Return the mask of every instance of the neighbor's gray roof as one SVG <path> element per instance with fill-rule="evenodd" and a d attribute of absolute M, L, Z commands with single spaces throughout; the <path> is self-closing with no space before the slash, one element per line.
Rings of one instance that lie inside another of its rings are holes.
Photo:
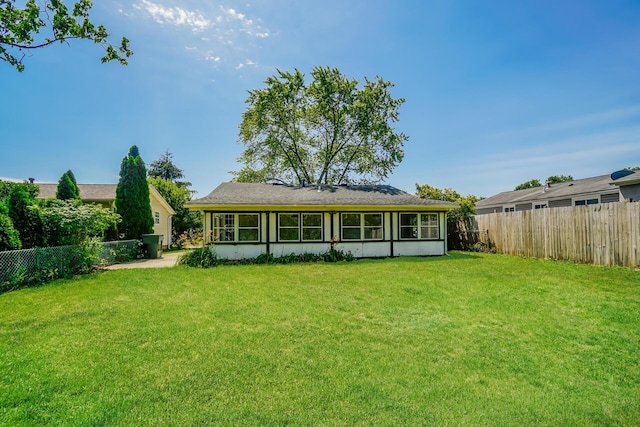
<path fill-rule="evenodd" d="M 456 207 L 455 203 L 420 198 L 393 187 L 386 185 L 321 186 L 319 192 L 317 186 L 296 186 L 255 183 L 242 183 L 226 182 L 221 184 L 205 197 L 188 202 L 186 206 L 195 207 L 218 205 L 233 205 L 272 206 L 276 205 L 293 206 L 414 206 L 430 206 L 448 208 Z"/>
<path fill-rule="evenodd" d="M 640 183 L 640 173 L 636 171 L 634 171 L 628 175 L 613 181 L 611 184 L 620 186 L 629 185 Z"/>
<path fill-rule="evenodd" d="M 78 184 L 80 192 L 80 196 L 82 200 L 97 201 L 111 201 L 115 200 L 117 184 Z M 35 183 L 40 187 L 40 192 L 38 198 L 42 199 L 55 198 L 58 184 L 50 183 Z"/>
<path fill-rule="evenodd" d="M 610 175 L 602 175 L 600 176 L 553 184 L 549 187 L 545 186 L 521 190 L 503 192 L 491 197 L 482 200 L 476 203 L 477 208 L 500 206 L 506 204 L 512 204 L 561 199 L 583 195 L 597 193 L 612 193 L 618 190 L 611 187 L 611 179 Z"/>

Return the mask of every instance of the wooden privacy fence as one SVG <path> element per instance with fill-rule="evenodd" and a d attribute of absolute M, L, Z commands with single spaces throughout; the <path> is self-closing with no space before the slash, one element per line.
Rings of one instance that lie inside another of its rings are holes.
<path fill-rule="evenodd" d="M 576 262 L 608 266 L 640 267 L 640 203 L 619 202 L 594 205 L 478 215 L 472 218 L 467 226 L 470 230 L 487 230 L 487 245 L 499 253 L 530 257 L 572 260 Z"/>

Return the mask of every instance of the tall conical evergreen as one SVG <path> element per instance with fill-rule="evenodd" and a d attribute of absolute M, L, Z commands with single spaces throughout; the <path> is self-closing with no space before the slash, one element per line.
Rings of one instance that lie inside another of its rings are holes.
<path fill-rule="evenodd" d="M 56 194 L 56 198 L 60 200 L 80 199 L 80 194 L 78 186 L 74 175 L 72 171 L 68 170 L 63 174 L 59 180 Z"/>
<path fill-rule="evenodd" d="M 130 149 L 128 155 L 124 157 L 121 163 L 119 182 L 116 191 L 116 197 L 115 202 L 117 212 L 122 216 L 122 221 L 119 226 L 119 232 L 124 234 L 125 238 L 130 239 L 138 239 L 141 235 L 153 232 L 153 219 L 150 202 L 150 197 L 145 164 L 139 154 L 138 147 L 134 145 Z"/>

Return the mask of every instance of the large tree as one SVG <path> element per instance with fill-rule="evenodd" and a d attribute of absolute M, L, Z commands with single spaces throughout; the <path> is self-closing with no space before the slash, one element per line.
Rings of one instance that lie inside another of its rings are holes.
<path fill-rule="evenodd" d="M 22 7 L 16 7 L 15 0 L 0 0 L 0 59 L 15 67 L 19 71 L 24 71 L 23 61 L 33 50 L 51 45 L 55 43 L 67 43 L 74 39 L 84 39 L 92 41 L 104 48 L 105 54 L 102 58 L 102 62 L 115 61 L 127 65 L 127 58 L 133 54 L 129 47 L 129 42 L 126 37 L 122 38 L 119 46 L 113 46 L 108 40 L 109 34 L 104 26 L 92 24 L 89 14 L 92 7 L 92 0 L 78 0 L 70 9 L 62 0 L 27 0 Z"/>
<path fill-rule="evenodd" d="M 139 153 L 138 147 L 134 145 L 130 149 L 128 155 L 124 157 L 121 163 L 120 176 L 116 191 L 116 210 L 122 218 L 122 222 L 119 228 L 119 232 L 124 234 L 124 237 L 128 239 L 138 239 L 143 234 L 152 233 L 154 220 L 151 211 L 149 190 L 146 173 L 146 167 Z"/>
<path fill-rule="evenodd" d="M 264 182 L 273 180 L 291 184 L 331 184 L 380 182 L 399 164 L 404 155 L 403 144 L 409 137 L 397 131 L 391 125 L 398 120 L 399 108 L 405 99 L 391 97 L 390 89 L 395 85 L 378 77 L 372 81 L 365 77 L 363 86 L 359 89 L 357 80 L 348 78 L 335 68 L 315 67 L 311 72 L 312 81 L 308 85 L 301 71 L 283 72 L 277 69 L 277 74 L 264 80 L 266 87 L 250 91 L 246 102 L 248 106 L 242 117 L 238 141 L 246 146 L 239 160 L 244 166 L 233 174 L 238 182 Z"/>
<path fill-rule="evenodd" d="M 68 169 L 61 177 L 58 182 L 56 194 L 56 198 L 60 200 L 80 199 L 80 195 L 79 188 L 76 181 L 75 177 L 72 171 Z"/>

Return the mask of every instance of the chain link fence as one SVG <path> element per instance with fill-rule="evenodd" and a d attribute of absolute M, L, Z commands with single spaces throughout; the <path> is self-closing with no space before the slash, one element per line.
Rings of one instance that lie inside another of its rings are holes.
<path fill-rule="evenodd" d="M 135 257 L 139 249 L 139 240 L 126 240 L 125 241 L 103 242 L 97 244 L 96 252 L 97 258 L 87 259 L 85 248 L 78 246 L 70 246 L 48 247 L 7 251 L 0 252 L 0 291 L 20 287 L 23 282 L 37 281 L 43 282 L 75 273 L 85 267 L 92 267 L 96 265 L 108 265 Z M 83 265 L 86 261 L 94 264 L 89 266 Z"/>

